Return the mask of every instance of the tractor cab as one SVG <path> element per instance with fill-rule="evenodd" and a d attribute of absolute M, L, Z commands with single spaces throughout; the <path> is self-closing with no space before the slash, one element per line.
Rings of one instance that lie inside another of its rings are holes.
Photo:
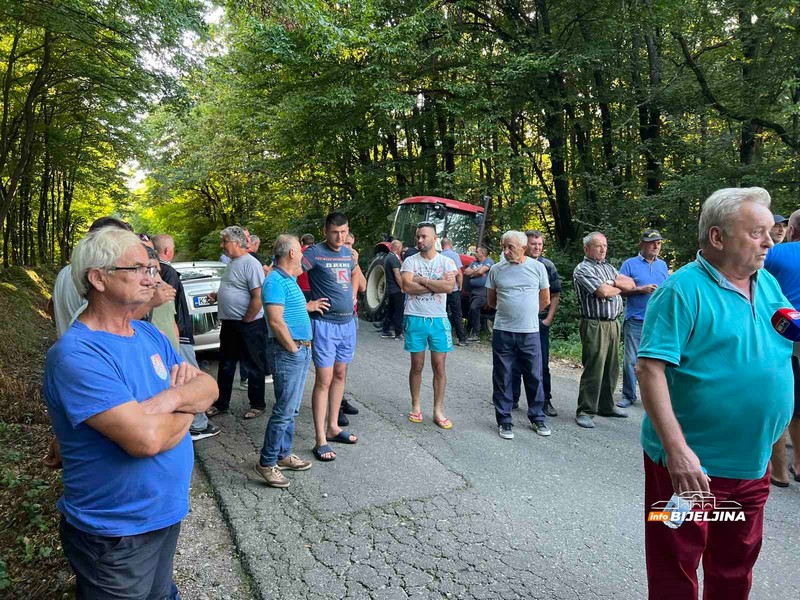
<path fill-rule="evenodd" d="M 384 309 L 383 305 L 386 284 L 383 264 L 389 251 L 389 242 L 396 239 L 402 240 L 404 249 L 415 247 L 415 235 L 418 224 L 422 222 L 432 223 L 436 228 L 438 238 L 447 237 L 452 241 L 454 250 L 461 255 L 462 263 L 466 266 L 475 259 L 467 254 L 475 250 L 484 216 L 484 211 L 482 207 L 455 200 L 431 196 L 417 196 L 402 200 L 393 214 L 388 217 L 392 222 L 391 234 L 383 236 L 383 241 L 376 245 L 374 257 L 367 272 L 367 288 L 363 298 L 367 316 L 373 320 L 381 319 Z"/>

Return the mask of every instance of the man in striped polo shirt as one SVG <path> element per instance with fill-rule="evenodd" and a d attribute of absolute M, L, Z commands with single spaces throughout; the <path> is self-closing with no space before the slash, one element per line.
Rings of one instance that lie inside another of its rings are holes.
<path fill-rule="evenodd" d="M 626 418 L 628 414 L 615 406 L 613 395 L 619 375 L 619 360 L 620 326 L 618 319 L 623 309 L 621 294 L 623 290 L 632 290 L 636 284 L 630 277 L 620 274 L 618 270 L 605 261 L 607 250 L 607 240 L 601 232 L 592 232 L 583 238 L 585 258 L 575 269 L 573 275 L 574 286 L 579 301 L 581 314 L 580 331 L 582 346 L 582 362 L 584 370 L 580 382 L 576 421 L 579 426 L 586 428 L 594 428 L 593 419 L 595 415 Z"/>

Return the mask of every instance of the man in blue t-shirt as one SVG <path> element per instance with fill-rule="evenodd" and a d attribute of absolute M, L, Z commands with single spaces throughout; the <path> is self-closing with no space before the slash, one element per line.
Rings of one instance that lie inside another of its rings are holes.
<path fill-rule="evenodd" d="M 181 521 L 188 511 L 188 492 L 193 464 L 193 450 L 189 430 L 195 414 L 206 410 L 217 396 L 217 385 L 211 377 L 180 359 L 165 336 L 149 323 L 131 320 L 131 313 L 151 299 L 159 270 L 157 260 L 150 260 L 138 237 L 129 231 L 107 227 L 91 232 L 76 246 L 72 259 L 72 277 L 79 294 L 88 300 L 88 306 L 47 354 L 43 392 L 63 463 L 63 495 L 58 502 L 62 548 L 76 576 L 78 598 L 116 597 L 121 589 L 131 598 L 176 598 L 177 589 L 172 582 L 172 563 Z"/>
<path fill-rule="evenodd" d="M 308 310 L 321 311 L 329 306 L 326 299 L 307 302 L 295 278 L 302 273 L 302 253 L 299 239 L 290 235 L 282 235 L 277 238 L 274 247 L 275 265 L 265 281 L 262 295 L 271 340 L 269 360 L 273 362 L 275 402 L 266 430 L 259 461 L 254 469 L 271 487 L 284 488 L 289 486 L 289 480 L 283 475 L 282 470 L 303 471 L 311 468 L 311 462 L 303 460 L 291 453 L 296 417 L 298 415 L 311 358 L 311 343 L 312 333 Z"/>
<path fill-rule="evenodd" d="M 627 259 L 620 268 L 620 273 L 634 279 L 635 287 L 631 290 L 622 290 L 621 295 L 627 299 L 623 327 L 624 350 L 623 361 L 623 379 L 622 400 L 616 404 L 621 408 L 626 408 L 636 403 L 636 377 L 634 372 L 647 304 L 652 294 L 669 276 L 667 264 L 659 257 L 663 239 L 659 231 L 647 228 L 640 239 L 640 251 L 637 256 Z"/>
<path fill-rule="evenodd" d="M 763 267 L 776 278 L 784 294 L 796 310 L 800 310 L 800 238 L 800 211 L 795 211 L 789 218 L 786 239 L 788 243 L 777 244 L 769 251 Z M 793 348 L 792 365 L 794 384 L 794 404 L 793 417 L 788 426 L 789 436 L 792 442 L 793 454 L 791 468 L 787 468 L 785 435 L 781 437 L 773 447 L 771 462 L 772 469 L 771 482 L 778 487 L 788 487 L 789 477 L 793 476 L 794 480 L 800 482 L 800 343 L 795 343 Z"/>
<path fill-rule="evenodd" d="M 319 460 L 326 461 L 334 460 L 336 455 L 333 451 L 319 451 L 330 441 L 347 444 L 354 444 L 359 440 L 356 436 L 342 430 L 338 423 L 338 417 L 343 395 L 346 378 L 347 366 L 353 359 L 356 342 L 356 324 L 354 320 L 354 303 L 356 295 L 352 282 L 361 276 L 361 271 L 350 250 L 345 244 L 349 231 L 348 221 L 345 215 L 335 212 L 326 217 L 324 231 L 325 241 L 310 247 L 303 253 L 302 270 L 308 273 L 312 300 L 326 299 L 330 307 L 318 314 L 312 314 L 312 357 L 315 368 L 315 382 L 312 394 L 312 409 L 315 426 L 315 454 Z"/>
<path fill-rule="evenodd" d="M 470 304 L 467 321 L 467 326 L 469 334 L 468 342 L 478 341 L 481 327 L 481 313 L 487 302 L 487 293 L 485 288 L 486 278 L 490 268 L 496 263 L 488 255 L 488 248 L 482 244 L 476 250 L 476 260 L 464 269 L 463 273 L 464 281 L 469 281 L 470 299 Z"/>

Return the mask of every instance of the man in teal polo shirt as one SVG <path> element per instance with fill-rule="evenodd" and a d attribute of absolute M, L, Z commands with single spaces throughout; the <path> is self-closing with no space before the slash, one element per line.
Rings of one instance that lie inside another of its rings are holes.
<path fill-rule="evenodd" d="M 745 521 L 686 521 L 676 530 L 654 520 L 645 524 L 646 560 L 650 599 L 696 599 L 698 587 L 696 568 L 703 558 L 705 598 L 747 599 L 754 565 L 761 547 L 764 505 L 769 493 L 768 464 L 772 446 L 791 418 L 792 396 L 791 343 L 774 332 L 770 320 L 776 309 L 791 306 L 773 276 L 761 269 L 772 241 L 768 233 L 773 224 L 769 194 L 761 188 L 720 189 L 704 202 L 699 225 L 700 250 L 696 260 L 678 271 L 654 292 L 647 309 L 636 368 L 646 414 L 641 436 L 645 454 L 645 511 L 675 494 L 694 491 L 714 494 L 717 507 L 723 501 L 740 503 Z"/>

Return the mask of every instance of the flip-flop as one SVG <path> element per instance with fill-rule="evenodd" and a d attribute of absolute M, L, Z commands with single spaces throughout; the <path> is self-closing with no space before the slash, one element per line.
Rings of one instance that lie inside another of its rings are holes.
<path fill-rule="evenodd" d="M 325 444 L 325 445 L 318 447 L 313 448 L 312 452 L 317 459 L 323 462 L 327 462 L 335 460 L 336 456 L 334 451 L 329 445 Z M 330 453 L 335 455 L 327 458 L 322 455 Z"/>
<path fill-rule="evenodd" d="M 413 423 L 422 423 L 423 421 L 423 417 L 421 412 L 415 413 L 414 414 L 413 412 L 408 414 L 408 420 Z"/>
<path fill-rule="evenodd" d="M 259 416 L 264 413 L 264 409 L 250 409 L 245 413 L 243 418 L 248 420 L 251 419 L 257 418 Z"/>
<path fill-rule="evenodd" d="M 774 478 L 770 477 L 770 483 L 775 486 L 781 488 L 786 488 L 790 486 L 789 482 L 782 482 Z"/>
<path fill-rule="evenodd" d="M 223 413 L 228 411 L 223 411 L 218 408 L 214 406 L 211 406 L 206 412 L 207 417 L 213 417 Z"/>
<path fill-rule="evenodd" d="M 439 427 L 443 429 L 451 429 L 453 426 L 452 422 L 447 418 L 442 419 L 438 420 L 434 418 L 434 423 Z"/>
<path fill-rule="evenodd" d="M 351 433 L 341 430 L 337 435 L 332 438 L 327 438 L 327 442 L 332 442 L 346 444 L 354 444 L 358 442 L 358 438 L 354 441 L 350 440 Z"/>
<path fill-rule="evenodd" d="M 791 466 L 789 466 L 788 470 L 791 475 L 796 482 L 800 482 L 800 474 L 796 473 L 795 469 Z"/>

